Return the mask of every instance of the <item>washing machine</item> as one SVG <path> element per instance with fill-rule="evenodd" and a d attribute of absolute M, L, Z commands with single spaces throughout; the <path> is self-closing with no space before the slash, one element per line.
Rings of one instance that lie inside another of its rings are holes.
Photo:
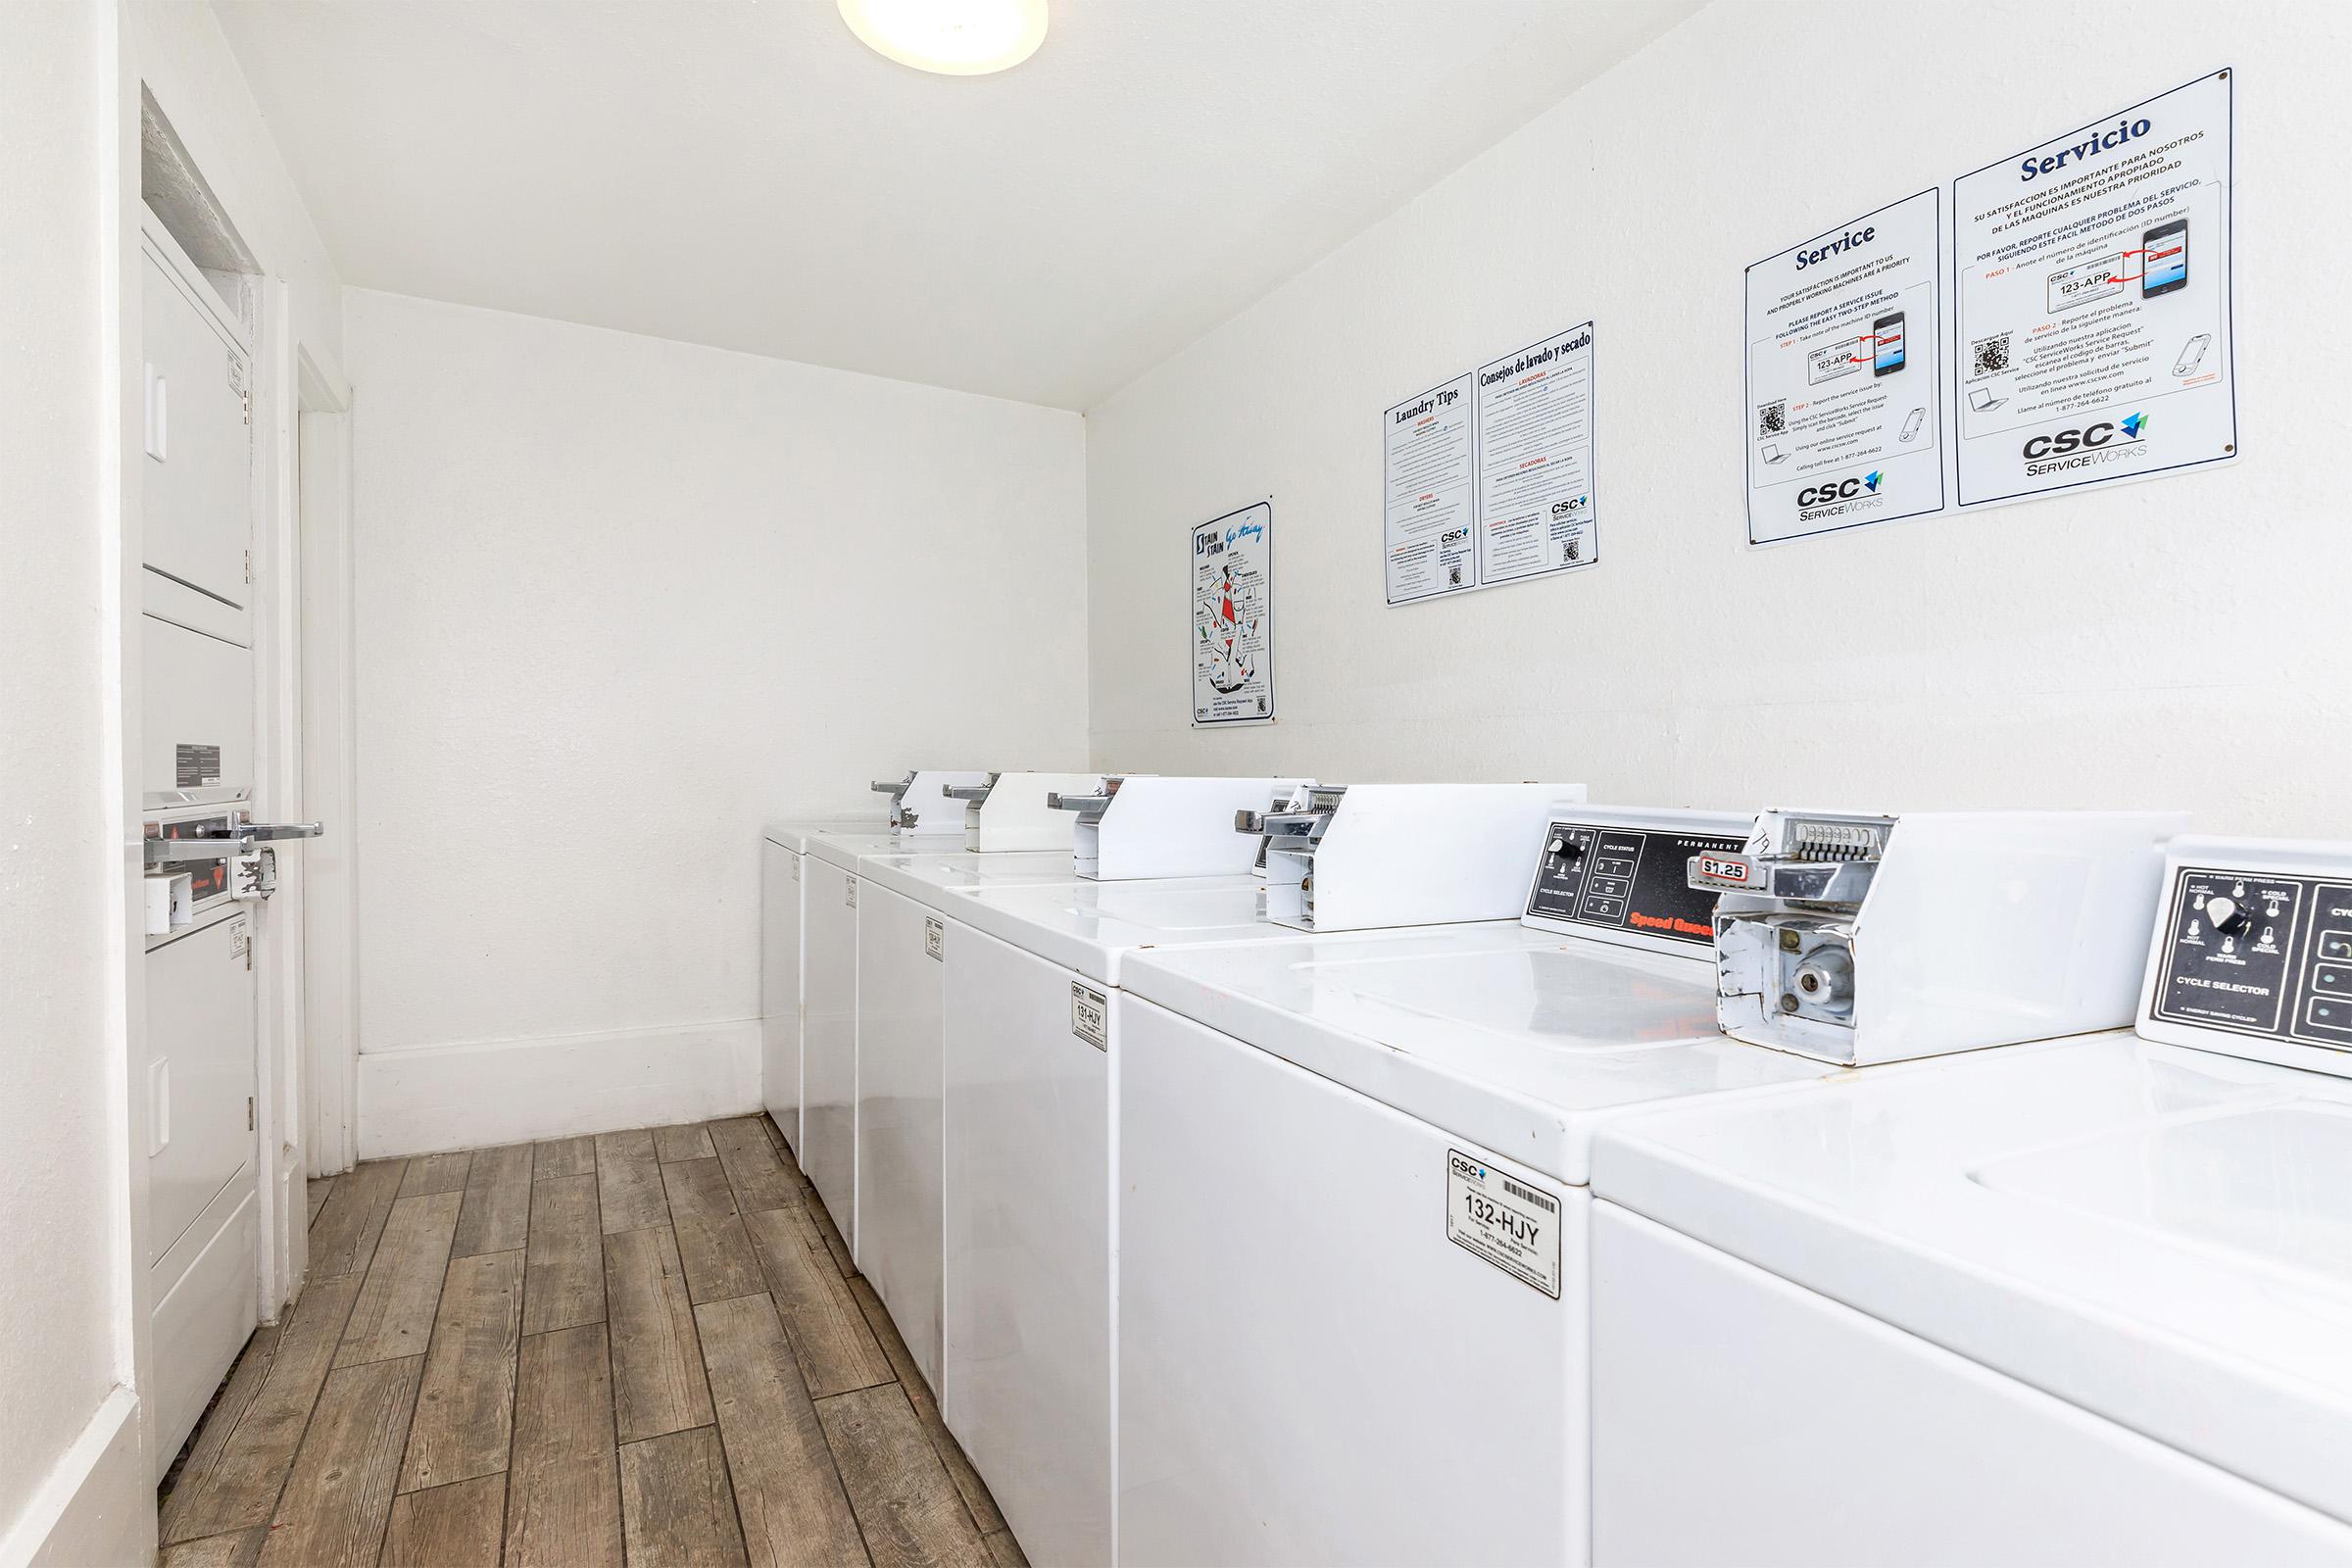
<path fill-rule="evenodd" d="M 2136 1028 L 1851 1075 L 1767 1102 L 1681 1109 L 1611 1128 L 1594 1148 L 1595 1561 L 1602 1563 L 2352 1563 L 2352 847 L 2180 839 L 2171 848 L 2152 920 L 2126 913 L 2146 953 Z"/>
<path fill-rule="evenodd" d="M 941 1360 L 945 952 L 963 892 L 1074 882 L 1070 856 L 1051 853 L 869 856 L 857 862 L 856 1058 L 854 1136 L 854 1215 L 833 1207 L 859 1268 L 881 1296 L 923 1376 L 936 1392 L 941 1383 Z"/>
<path fill-rule="evenodd" d="M 1054 805 L 1075 814 L 1071 848 L 1081 878 L 1113 881 L 1160 877 L 1262 872 L 1259 841 L 1234 830 L 1237 818 L 1260 818 L 1314 782 L 1303 778 L 1208 776 L 1105 775 L 1097 791 L 1057 795 Z"/>
<path fill-rule="evenodd" d="M 1832 1066 L 1729 1041 L 1718 1032 L 1710 933 L 1714 895 L 1689 887 L 1690 860 L 1742 848 L 1751 818 L 1740 815 L 1566 806 L 1522 845 L 1518 922 L 1193 952 L 1141 952 L 1129 965 L 1117 1107 L 1117 1560 L 1123 1564 L 1582 1563 L 1588 1558 L 1588 1149 L 1597 1126 L 1661 1102 L 1770 1092 L 1822 1079 Z"/>
<path fill-rule="evenodd" d="M 762 1102 L 796 1155 L 801 1147 L 800 1117 L 802 1058 L 802 900 L 807 838 L 812 833 L 874 832 L 878 825 L 870 819 L 836 818 L 803 822 L 773 822 L 764 829 L 760 852 L 760 1078 Z"/>
<path fill-rule="evenodd" d="M 1182 952 L 1275 952 L 1304 943 L 1307 934 L 1266 922 L 1270 884 L 1251 874 L 1206 883 L 1095 882 L 1060 888 L 980 890 L 964 895 L 946 936 L 946 1143 L 944 1413 L 1029 1553 L 1040 1562 L 1109 1562 L 1116 1543 L 1117 1292 L 1119 1136 L 1113 1112 L 1135 1054 L 1127 977 L 1141 960 Z M 1328 811 L 1366 819 L 1335 837 L 1358 864 L 1385 857 L 1409 870 L 1404 897 L 1383 906 L 1399 923 L 1421 907 L 1437 920 L 1473 908 L 1496 869 L 1478 808 L 1517 811 L 1522 802 L 1483 786 L 1414 786 L 1402 809 L 1391 786 L 1368 786 Z M 1524 893 L 1532 832 L 1510 854 L 1510 903 L 1487 914 L 1508 916 Z M 1435 831 L 1463 851 L 1451 864 L 1425 864 L 1421 840 Z M 1189 1152 L 1196 1164 L 1222 1164 L 1225 1151 L 1206 1144 Z M 1252 859 L 1264 822 L 1241 822 Z M 1581 798 L 1582 787 L 1553 785 L 1551 795 Z"/>

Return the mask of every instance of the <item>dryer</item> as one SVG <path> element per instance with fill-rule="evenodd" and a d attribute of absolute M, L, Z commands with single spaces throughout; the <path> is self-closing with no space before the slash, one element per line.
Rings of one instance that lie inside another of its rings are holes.
<path fill-rule="evenodd" d="M 2135 940 L 2153 929 L 2136 1028 L 1847 1075 L 1766 1103 L 1696 1107 L 1625 1122 L 1594 1149 L 1595 1560 L 1601 1564 L 1889 1562 L 2352 1563 L 2352 1082 L 2262 1058 L 2344 1064 L 2309 1019 L 2352 985 L 2328 955 L 2332 931 L 2352 950 L 2352 847 L 2176 840 L 2157 907 L 2116 910 Z"/>
<path fill-rule="evenodd" d="M 1828 1076 L 1831 1066 L 1728 1041 L 1716 1029 L 1710 922 L 1715 896 L 1688 887 L 1690 858 L 1742 846 L 1748 817 L 1566 805 L 1525 838 L 1519 882 L 1522 922 L 1204 951 L 1139 953 L 1132 963 L 1117 1093 L 1117 1560 L 1123 1564 L 1584 1563 L 1589 1555 L 1588 1151 L 1596 1127 L 1659 1102 L 1767 1093 Z"/>

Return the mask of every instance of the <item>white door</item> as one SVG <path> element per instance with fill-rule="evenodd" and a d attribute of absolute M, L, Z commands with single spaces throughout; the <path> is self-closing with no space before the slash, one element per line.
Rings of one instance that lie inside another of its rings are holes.
<path fill-rule="evenodd" d="M 248 402 L 250 356 L 207 282 L 167 240 L 148 235 L 143 271 L 144 425 L 140 811 L 151 839 L 216 839 L 244 820 L 253 786 L 255 678 L 248 580 L 254 494 Z M 219 857 L 150 862 L 150 880 L 187 877 L 181 898 L 148 927 L 145 988 L 152 1289 L 159 1471 L 168 1465 L 256 1324 L 259 1306 L 255 1121 L 257 1018 L 251 892 L 225 849 Z"/>

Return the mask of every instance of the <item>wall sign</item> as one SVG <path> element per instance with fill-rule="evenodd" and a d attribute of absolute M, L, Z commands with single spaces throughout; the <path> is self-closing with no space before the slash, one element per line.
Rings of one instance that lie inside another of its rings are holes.
<path fill-rule="evenodd" d="M 1271 722 L 1275 716 L 1272 672 L 1272 510 L 1267 500 L 1193 528 L 1191 554 L 1193 627 L 1191 646 L 1194 725 L 1201 727 Z"/>
<path fill-rule="evenodd" d="M 1592 323 L 1588 321 L 1384 410 L 1384 582 L 1391 606 L 1577 569 L 1597 562 L 1597 539 L 1592 459 Z"/>
<path fill-rule="evenodd" d="M 1940 192 L 1931 189 L 1854 220 L 1746 269 L 1746 507 L 1749 543 L 1768 544 L 1940 512 L 1945 507 L 1941 393 Z"/>
<path fill-rule="evenodd" d="M 1963 508 L 2016 501 L 2068 488 L 2124 481 L 2233 459 L 2237 453 L 2231 322 L 2232 71 L 2222 70 L 1954 181 L 1955 393 L 1958 499 Z"/>

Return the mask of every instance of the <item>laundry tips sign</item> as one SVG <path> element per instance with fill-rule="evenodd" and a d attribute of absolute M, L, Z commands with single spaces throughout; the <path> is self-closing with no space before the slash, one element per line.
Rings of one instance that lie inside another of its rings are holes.
<path fill-rule="evenodd" d="M 1272 507 L 1267 500 L 1194 527 L 1191 554 L 1193 619 L 1191 646 L 1194 725 L 1199 726 L 1268 723 L 1275 717 L 1272 670 Z"/>

